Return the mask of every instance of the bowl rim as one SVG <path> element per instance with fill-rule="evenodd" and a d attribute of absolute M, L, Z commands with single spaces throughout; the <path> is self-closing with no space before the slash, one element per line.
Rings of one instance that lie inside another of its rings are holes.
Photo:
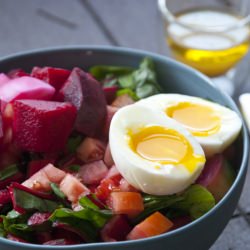
<path fill-rule="evenodd" d="M 9 245 L 24 247 L 27 249 L 33 249 L 37 248 L 42 249 L 78 249 L 78 250 L 87 248 L 91 249 L 96 247 L 109 246 L 118 247 L 126 244 L 127 246 L 131 245 L 136 246 L 141 244 L 159 240 L 163 238 L 168 238 L 176 234 L 180 234 L 192 227 L 216 212 L 226 201 L 232 194 L 233 191 L 239 183 L 241 179 L 245 177 L 248 166 L 249 138 L 246 126 L 241 114 L 236 104 L 229 95 L 216 88 L 212 82 L 208 77 L 196 70 L 184 64 L 166 56 L 144 50 L 122 47 L 102 45 L 69 45 L 65 46 L 57 46 L 28 50 L 8 55 L 0 58 L 0 64 L 5 61 L 11 60 L 28 56 L 58 52 L 73 51 L 79 50 L 87 53 L 96 52 L 105 52 L 114 54 L 134 56 L 135 55 L 142 57 L 148 56 L 160 62 L 168 62 L 182 70 L 188 71 L 196 75 L 212 87 L 215 91 L 219 91 L 223 95 L 240 117 L 242 121 L 242 126 L 243 148 L 241 164 L 237 173 L 237 175 L 231 187 L 215 207 L 199 218 L 175 230 L 160 235 L 147 238 L 129 241 L 109 242 L 101 242 L 87 243 L 63 246 L 57 246 L 43 245 L 28 243 L 16 242 L 0 237 L 0 243 L 3 242 Z"/>

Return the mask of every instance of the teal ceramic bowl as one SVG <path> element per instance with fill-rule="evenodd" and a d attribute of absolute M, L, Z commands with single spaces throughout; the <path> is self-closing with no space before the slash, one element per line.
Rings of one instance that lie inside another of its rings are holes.
<path fill-rule="evenodd" d="M 47 65 L 56 67 L 71 68 L 77 66 L 87 70 L 91 65 L 102 64 L 120 65 L 136 67 L 143 57 L 148 56 L 154 60 L 156 67 L 158 79 L 165 92 L 170 93 L 178 93 L 206 98 L 226 106 L 238 112 L 239 112 L 235 104 L 232 99 L 218 90 L 213 86 L 208 78 L 196 71 L 182 64 L 176 62 L 166 57 L 142 51 L 122 48 L 106 47 L 69 47 L 55 48 L 39 50 L 17 54 L 0 59 L 0 72 L 6 72 L 15 68 L 22 68 L 30 72 L 33 66 L 43 66 Z M 49 246 L 19 243 L 0 238 L 0 250 L 22 250 L 26 249 L 43 250 L 53 249 L 90 250 L 136 250 L 140 249 L 149 250 L 161 250 L 165 249 L 178 250 L 188 249 L 197 250 L 208 249 L 215 241 L 221 233 L 232 215 L 235 209 L 241 193 L 247 169 L 249 148 L 247 131 L 244 125 L 242 132 L 238 141 L 238 148 L 237 152 L 240 154 L 237 160 L 237 176 L 233 184 L 228 192 L 220 202 L 209 212 L 195 221 L 179 229 L 151 238 L 133 241 L 129 241 L 110 243 L 97 243 L 66 246 Z"/>

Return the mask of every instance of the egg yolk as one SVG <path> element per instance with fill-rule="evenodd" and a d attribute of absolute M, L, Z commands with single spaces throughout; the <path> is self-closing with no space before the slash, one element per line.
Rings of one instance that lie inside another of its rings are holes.
<path fill-rule="evenodd" d="M 167 107 L 166 113 L 168 116 L 174 119 L 183 125 L 195 136 L 207 136 L 217 133 L 220 128 L 221 121 L 219 116 L 215 114 L 214 110 L 209 107 L 203 105 L 190 103 L 186 102 L 182 102 L 168 108 Z"/>
<path fill-rule="evenodd" d="M 151 126 L 142 128 L 139 132 L 135 133 L 129 132 L 129 144 L 131 149 L 137 154 L 141 157 L 147 160 L 164 164 L 171 164 L 175 165 L 179 164 L 183 165 L 187 168 L 189 172 L 193 172 L 199 162 L 205 162 L 205 157 L 201 156 L 195 155 L 192 147 L 186 138 L 175 130 L 159 126 Z"/>

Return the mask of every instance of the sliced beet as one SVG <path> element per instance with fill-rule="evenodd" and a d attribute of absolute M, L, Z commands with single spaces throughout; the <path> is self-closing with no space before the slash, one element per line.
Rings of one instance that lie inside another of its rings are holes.
<path fill-rule="evenodd" d="M 29 76 L 30 75 L 23 70 L 21 69 L 15 69 L 10 71 L 9 71 L 7 75 L 8 75 L 8 77 L 12 79 L 21 77 L 25 76 Z"/>
<path fill-rule="evenodd" d="M 79 68 L 74 68 L 71 73 L 69 77 L 61 89 L 59 93 L 64 97 L 64 100 L 70 102 L 77 108 L 78 112 L 75 127 L 77 131 L 86 135 L 92 137 L 98 136 L 103 127 L 106 115 L 106 102 L 104 94 L 100 83 L 95 80 L 91 75 L 85 72 Z"/>
<path fill-rule="evenodd" d="M 19 237 L 12 234 L 8 234 L 6 237 L 7 239 L 18 242 L 27 243 L 29 243 L 27 241 Z"/>
<path fill-rule="evenodd" d="M 0 191 L 0 206 L 2 206 L 10 202 L 11 202 L 11 197 L 9 191 L 7 189 L 3 189 L 1 190 Z"/>
<path fill-rule="evenodd" d="M 121 241 L 126 239 L 126 237 L 131 230 L 132 229 L 128 222 L 127 218 L 125 216 L 121 215 L 116 215 L 107 223 L 101 231 L 101 236 L 102 240 L 108 242 Z"/>
<path fill-rule="evenodd" d="M 27 225 L 32 227 L 34 230 L 39 231 L 44 231 L 49 230 L 52 225 L 52 223 L 49 219 L 51 213 L 47 212 L 43 213 L 39 212 L 35 212 L 29 219 L 28 218 Z"/>
<path fill-rule="evenodd" d="M 46 67 L 41 67 L 43 68 L 37 67 L 35 67 L 32 69 L 31 76 L 44 81 L 48 83 L 53 86 L 56 90 L 59 90 L 65 82 L 69 76 L 70 75 L 70 71 L 65 69 L 60 68 Z"/>
<path fill-rule="evenodd" d="M 0 151 L 3 147 L 3 143 L 4 133 L 3 122 L 1 112 L 0 115 Z"/>
<path fill-rule="evenodd" d="M 75 121 L 76 115 L 76 108 L 72 104 L 68 103 L 53 102 L 49 101 L 25 100 L 14 101 L 13 107 L 14 111 L 13 126 L 14 140 L 17 146 L 24 150 L 36 152 L 55 152 L 63 149 L 72 130 Z"/>
<path fill-rule="evenodd" d="M 45 82 L 35 78 L 27 76 L 23 76 L 25 77 L 22 77 L 10 80 L 7 84 L 0 86 L 0 93 L 1 107 L 2 111 L 3 111 L 7 103 L 12 102 L 15 100 L 26 99 L 46 100 L 50 100 L 53 96 L 55 92 L 55 89 L 51 86 Z"/>
<path fill-rule="evenodd" d="M 22 182 L 25 178 L 24 174 L 20 172 L 17 172 L 17 173 L 10 177 L 1 181 L 0 182 L 0 189 L 6 188 L 9 185 L 13 182 L 18 182 L 18 183 Z"/>
<path fill-rule="evenodd" d="M 3 73 L 0 73 L 0 87 L 8 82 L 10 79 L 8 76 Z"/>
<path fill-rule="evenodd" d="M 70 245 L 77 244 L 79 243 L 72 240 L 63 238 L 59 239 L 56 239 L 48 241 L 42 244 L 45 245 Z"/>
<path fill-rule="evenodd" d="M 182 217 L 178 217 L 170 220 L 173 222 L 173 228 L 172 226 L 171 231 L 181 227 L 190 223 L 191 221 L 192 223 L 192 218 L 189 216 L 180 216 Z"/>
<path fill-rule="evenodd" d="M 111 104 L 115 99 L 116 97 L 116 93 L 118 90 L 118 86 L 111 86 L 109 87 L 103 87 L 103 91 L 106 99 L 107 104 Z"/>
<path fill-rule="evenodd" d="M 234 178 L 234 171 L 231 166 L 225 159 L 222 154 L 217 154 L 211 158 L 207 161 L 203 170 L 196 182 L 197 183 L 205 187 L 212 193 L 214 197 L 217 202 L 222 198 L 231 186 L 233 182 Z"/>

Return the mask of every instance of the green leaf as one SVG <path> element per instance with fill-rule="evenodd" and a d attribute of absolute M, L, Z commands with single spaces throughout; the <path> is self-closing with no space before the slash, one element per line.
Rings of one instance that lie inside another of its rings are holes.
<path fill-rule="evenodd" d="M 53 193 L 58 197 L 61 199 L 65 199 L 66 198 L 65 194 L 61 191 L 56 183 L 50 183 L 51 188 Z"/>
<path fill-rule="evenodd" d="M 138 96 L 136 94 L 133 90 L 126 88 L 128 89 L 121 89 L 116 92 L 116 95 L 119 96 L 126 94 L 127 94 L 135 101 L 139 100 Z"/>
<path fill-rule="evenodd" d="M 40 198 L 22 190 L 14 188 L 14 198 L 17 206 L 18 206 L 26 210 L 26 211 L 35 210 L 42 212 L 52 212 L 59 207 L 60 207 L 60 203 L 53 201 L 45 199 Z"/>
<path fill-rule="evenodd" d="M 117 77 L 118 76 L 125 75 L 131 73 L 134 69 L 130 67 L 120 66 L 115 66 L 101 65 L 97 65 L 90 68 L 89 71 L 96 79 L 100 80 L 104 79 L 107 75 L 112 75 Z"/>
<path fill-rule="evenodd" d="M 68 140 L 67 145 L 67 149 L 70 154 L 74 154 L 76 151 L 77 147 L 81 144 L 82 140 L 82 136 L 80 135 L 79 135 L 75 137 L 70 137 Z"/>
<path fill-rule="evenodd" d="M 194 219 L 196 219 L 200 217 L 206 213 L 215 206 L 215 200 L 212 194 L 204 187 L 200 185 L 196 184 L 191 186 L 182 194 L 183 200 L 178 202 L 172 206 L 174 208 L 183 211 L 188 212 L 190 216 Z"/>
<path fill-rule="evenodd" d="M 13 164 L 0 171 L 0 181 L 4 180 L 10 177 L 15 175 L 15 174 L 19 172 L 19 170 L 17 166 L 17 164 Z"/>
<path fill-rule="evenodd" d="M 118 79 L 118 83 L 121 88 L 125 89 L 130 88 L 128 89 L 134 90 L 136 87 L 136 82 L 134 81 L 133 74 L 127 74 L 129 75 L 120 76 Z"/>
<path fill-rule="evenodd" d="M 142 99 L 152 95 L 157 94 L 159 93 L 155 86 L 150 84 L 143 84 L 142 86 L 138 86 L 136 89 L 136 96 L 140 99 Z"/>
<path fill-rule="evenodd" d="M 79 201 L 79 203 L 82 207 L 82 209 L 78 211 L 74 211 L 70 209 L 62 208 L 55 210 L 53 214 L 51 215 L 50 220 L 54 222 L 54 221 L 58 221 L 62 223 L 66 223 L 80 232 L 87 241 L 91 242 L 97 240 L 98 230 L 100 230 L 112 216 L 111 210 L 100 210 L 99 207 L 94 204 L 91 200 L 86 197 L 82 197 Z"/>
<path fill-rule="evenodd" d="M 7 233 L 10 233 L 26 240 L 31 241 L 32 241 L 31 229 L 28 229 L 27 222 L 27 221 L 30 216 L 30 214 L 29 213 L 21 214 L 14 210 L 12 210 L 5 216 L 1 216 L 3 220 L 2 225 L 2 234 L 3 232 L 6 236 Z M 25 230 L 25 234 L 24 232 Z"/>
<path fill-rule="evenodd" d="M 78 165 L 74 164 L 75 165 L 70 165 L 68 168 L 69 171 L 75 172 L 79 172 L 79 171 L 81 167 L 82 166 Z"/>
<path fill-rule="evenodd" d="M 205 188 L 200 185 L 196 184 L 192 185 L 182 193 L 177 195 L 160 196 L 152 195 L 143 195 L 144 203 L 144 210 L 139 216 L 134 219 L 133 223 L 137 223 L 144 219 L 149 215 L 156 211 L 164 209 L 169 209 L 172 213 L 179 214 L 183 214 L 191 216 L 194 220 L 198 218 L 207 212 L 212 208 L 213 208 L 215 204 L 215 200 L 211 193 Z"/>

